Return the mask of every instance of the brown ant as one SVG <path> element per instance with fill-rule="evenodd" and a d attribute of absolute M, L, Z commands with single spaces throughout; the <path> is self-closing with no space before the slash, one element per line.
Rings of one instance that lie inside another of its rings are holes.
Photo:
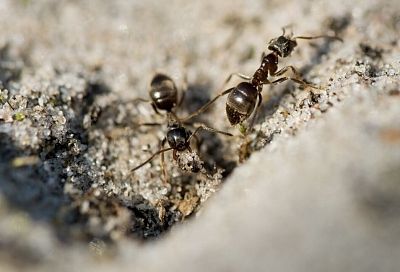
<path fill-rule="evenodd" d="M 140 168 L 154 159 L 155 156 L 161 154 L 161 165 L 164 181 L 167 182 L 167 176 L 164 159 L 164 153 L 173 149 L 173 159 L 177 161 L 178 157 L 177 152 L 187 151 L 192 152 L 190 145 L 191 139 L 196 137 L 196 135 L 201 129 L 229 136 L 233 136 L 232 134 L 209 127 L 201 123 L 196 123 L 197 127 L 193 132 L 184 127 L 184 123 L 177 116 L 174 111 L 182 102 L 184 94 L 178 104 L 178 90 L 173 80 L 169 77 L 167 75 L 158 73 L 153 78 L 150 84 L 149 96 L 151 100 L 151 104 L 156 113 L 159 113 L 158 110 L 165 110 L 167 113 L 167 134 L 161 142 L 160 149 L 152 155 L 145 161 L 131 170 L 133 172 Z M 157 123 L 145 123 L 141 125 L 161 125 Z M 149 102 L 148 100 L 142 99 L 137 99 L 138 101 Z M 163 148 L 168 141 L 169 148 Z M 198 114 L 191 114 L 192 118 Z M 187 121 L 190 118 L 186 118 Z"/>
<path fill-rule="evenodd" d="M 334 36 L 322 35 L 310 37 L 308 36 L 297 36 L 293 37 L 293 32 L 289 35 L 285 35 L 285 30 L 283 27 L 283 34 L 280 36 L 271 40 L 268 44 L 268 50 L 273 51 L 268 54 L 263 53 L 260 67 L 255 72 L 252 77 L 238 73 L 233 73 L 228 76 L 224 83 L 225 86 L 234 75 L 246 80 L 240 83 L 236 86 L 223 91 L 214 98 L 192 114 L 181 120 L 189 119 L 205 110 L 218 99 L 224 95 L 228 94 L 226 105 L 226 114 L 231 125 L 235 125 L 240 124 L 243 130 L 242 132 L 246 131 L 242 125 L 242 123 L 250 117 L 254 111 L 253 117 L 248 128 L 251 129 L 257 113 L 257 110 L 262 102 L 262 97 L 261 93 L 263 85 L 270 84 L 274 85 L 283 82 L 287 80 L 291 80 L 303 86 L 317 89 L 321 88 L 303 80 L 299 72 L 292 66 L 287 66 L 278 70 L 278 62 L 279 58 L 285 58 L 289 56 L 298 44 L 296 40 L 303 39 L 308 40 L 322 38 L 328 38 L 343 41 L 339 38 Z M 290 70 L 295 76 L 284 76 L 272 81 L 268 80 L 268 76 L 278 77 L 285 74 Z"/>

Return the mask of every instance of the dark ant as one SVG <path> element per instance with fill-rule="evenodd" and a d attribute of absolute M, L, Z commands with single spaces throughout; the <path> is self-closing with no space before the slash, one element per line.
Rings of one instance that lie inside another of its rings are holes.
<path fill-rule="evenodd" d="M 171 78 L 163 74 L 156 74 L 153 78 L 150 84 L 149 96 L 151 100 L 151 104 L 156 113 L 159 113 L 158 110 L 165 110 L 167 113 L 167 134 L 161 142 L 160 149 L 145 161 L 131 170 L 132 172 L 135 171 L 151 161 L 157 155 L 161 154 L 161 166 L 165 183 L 167 180 L 167 175 L 164 163 L 164 153 L 173 149 L 173 159 L 177 161 L 178 157 L 177 152 L 181 152 L 187 150 L 192 153 L 192 150 L 190 144 L 192 137 L 197 139 L 196 135 L 201 129 L 229 136 L 233 136 L 232 134 L 209 127 L 201 123 L 196 123 L 197 127 L 193 133 L 188 129 L 184 127 L 184 123 L 177 116 L 174 110 L 182 103 L 184 94 L 178 104 L 178 91 L 174 82 Z M 145 123 L 141 125 L 161 125 L 157 123 Z M 142 99 L 137 99 L 138 101 L 149 102 L 148 100 Z M 167 142 L 170 147 L 164 149 L 164 147 Z M 191 114 L 192 118 L 198 114 Z M 187 120 L 191 118 L 186 118 Z"/>
<path fill-rule="evenodd" d="M 303 80 L 299 72 L 292 66 L 287 66 L 278 70 L 278 62 L 279 58 L 285 58 L 290 55 L 297 45 L 296 40 L 301 39 L 312 40 L 310 39 L 327 38 L 343 41 L 339 38 L 334 36 L 322 35 L 310 37 L 306 36 L 299 36 L 293 37 L 293 33 L 285 36 L 285 30 L 283 27 L 283 34 L 280 36 L 271 40 L 268 44 L 268 50 L 273 51 L 267 55 L 263 52 L 260 66 L 255 72 L 252 77 L 237 73 L 233 73 L 228 76 L 224 83 L 225 86 L 234 75 L 246 80 L 240 83 L 235 87 L 230 88 L 219 94 L 214 98 L 192 114 L 181 120 L 187 120 L 204 111 L 219 98 L 229 93 L 226 104 L 226 113 L 231 126 L 241 124 L 242 132 L 246 132 L 242 123 L 250 117 L 254 111 L 254 114 L 249 126 L 249 130 L 251 129 L 257 113 L 257 110 L 262 102 L 262 97 L 261 93 L 263 85 L 270 84 L 274 85 L 283 82 L 287 80 L 291 80 L 303 86 L 317 89 L 321 88 Z M 278 77 L 289 71 L 293 72 L 294 76 L 285 76 L 272 81 L 268 80 L 268 76 Z"/>

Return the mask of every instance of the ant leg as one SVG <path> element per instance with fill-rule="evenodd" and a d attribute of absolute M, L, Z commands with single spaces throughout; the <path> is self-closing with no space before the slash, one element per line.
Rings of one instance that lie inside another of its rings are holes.
<path fill-rule="evenodd" d="M 212 104 L 218 99 L 223 96 L 231 92 L 234 88 L 229 88 L 231 89 L 226 90 L 219 94 L 215 97 L 200 108 L 191 114 L 186 117 L 181 119 L 181 122 L 183 122 L 192 118 L 195 116 L 196 116 L 208 109 L 208 107 Z"/>
<path fill-rule="evenodd" d="M 165 159 L 164 152 L 162 152 L 160 158 L 161 156 L 161 160 L 160 164 L 163 175 L 163 181 L 166 185 L 167 182 L 168 184 L 167 171 L 165 167 Z M 163 149 L 166 142 L 166 138 L 164 137 L 160 144 L 160 150 L 162 150 Z"/>
<path fill-rule="evenodd" d="M 157 109 L 156 105 L 152 102 L 151 101 L 151 105 L 156 114 L 161 115 L 162 115 Z"/>
<path fill-rule="evenodd" d="M 142 102 L 146 103 L 150 103 L 150 101 L 146 99 L 140 98 L 136 98 L 132 100 L 133 103 Z"/>
<path fill-rule="evenodd" d="M 173 151 L 173 158 L 176 162 L 178 159 L 177 151 L 175 148 Z"/>
<path fill-rule="evenodd" d="M 178 117 L 174 111 L 170 111 L 172 112 L 168 112 L 167 115 L 168 118 L 167 119 L 169 123 L 171 120 L 176 120 L 180 122 L 180 118 Z"/>
<path fill-rule="evenodd" d="M 141 126 L 160 126 L 164 124 L 160 123 L 154 123 L 148 122 L 150 123 L 145 122 L 147 123 L 139 123 L 136 125 Z"/>
<path fill-rule="evenodd" d="M 15 110 L 7 100 L 6 102 L 11 109 L 14 110 Z"/>
<path fill-rule="evenodd" d="M 294 74 L 296 78 L 301 78 L 301 76 L 299 72 L 298 72 L 296 68 L 290 65 L 290 66 L 283 67 L 283 68 L 272 74 L 270 75 L 274 76 L 278 76 L 282 75 L 288 71 L 289 70 L 291 70 L 293 74 Z"/>
<path fill-rule="evenodd" d="M 200 147 L 200 142 L 199 138 L 195 135 L 193 137 L 196 143 L 196 150 L 199 151 Z"/>
<path fill-rule="evenodd" d="M 153 161 L 154 157 L 165 152 L 174 149 L 172 148 L 164 148 L 166 149 L 161 149 L 155 153 L 149 158 L 145 161 L 131 170 L 131 172 L 133 172 L 140 168 L 151 161 L 152 159 Z"/>
<path fill-rule="evenodd" d="M 201 129 L 209 131 L 216 133 L 222 134 L 228 136 L 233 136 L 233 134 L 226 132 L 222 131 L 209 127 L 204 124 L 200 124 L 196 123 L 193 125 L 198 125 L 198 126 L 195 130 L 190 136 L 188 140 L 189 142 L 191 139 L 191 138 L 196 136 L 196 135 Z"/>
<path fill-rule="evenodd" d="M 287 80 L 291 80 L 301 85 L 306 87 L 310 87 L 316 89 L 321 89 L 320 87 L 316 86 L 313 85 L 301 80 L 295 78 L 287 77 L 283 77 L 271 82 L 271 84 L 275 85 L 278 84 Z"/>
<path fill-rule="evenodd" d="M 280 76 L 284 74 L 290 70 L 294 75 L 294 77 L 286 77 L 279 79 L 276 80 L 270 83 L 274 84 L 277 84 L 284 81 L 289 79 L 301 85 L 307 86 L 316 89 L 321 89 L 321 87 L 308 83 L 302 79 L 302 78 L 299 72 L 292 66 L 286 66 L 275 73 L 271 76 Z M 282 79 L 287 78 L 284 80 Z"/>
<path fill-rule="evenodd" d="M 258 101 L 257 105 L 255 109 L 255 111 L 251 120 L 250 121 L 249 126 L 247 130 L 247 131 L 251 131 L 254 125 L 254 123 L 257 117 L 258 111 L 259 108 L 262 102 L 262 96 L 260 91 L 258 94 Z"/>

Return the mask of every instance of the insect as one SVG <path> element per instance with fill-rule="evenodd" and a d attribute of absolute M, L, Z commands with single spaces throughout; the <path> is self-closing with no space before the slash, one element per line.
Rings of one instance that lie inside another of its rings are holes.
<path fill-rule="evenodd" d="M 263 85 L 270 84 L 274 85 L 283 82 L 287 80 L 291 80 L 306 87 L 317 89 L 321 88 L 305 81 L 295 67 L 289 65 L 278 70 L 278 66 L 279 58 L 286 58 L 291 54 L 297 45 L 297 40 L 302 39 L 308 40 L 322 38 L 336 39 L 342 41 L 339 37 L 325 35 L 313 36 L 297 36 L 293 37 L 293 32 L 289 35 L 285 35 L 285 30 L 283 27 L 283 34 L 280 36 L 271 40 L 268 44 L 268 50 L 272 52 L 267 54 L 263 53 L 261 63 L 258 69 L 254 72 L 253 76 L 249 76 L 238 73 L 233 73 L 229 75 L 225 81 L 224 85 L 228 83 L 234 75 L 246 80 L 241 82 L 237 86 L 227 89 L 219 94 L 192 114 L 182 120 L 189 119 L 198 114 L 204 111 L 219 98 L 228 94 L 226 105 L 226 114 L 231 126 L 239 124 L 243 133 L 251 129 L 257 113 L 257 110 L 262 102 L 262 91 Z M 248 129 L 243 126 L 243 122 L 249 118 L 254 113 Z M 288 72 L 292 72 L 293 76 L 284 76 Z M 281 77 L 272 81 L 268 77 Z"/>
<path fill-rule="evenodd" d="M 173 151 L 173 159 L 178 160 L 178 153 L 187 150 L 192 153 L 191 144 L 191 139 L 196 138 L 196 134 L 201 130 L 205 130 L 229 136 L 234 136 L 230 133 L 214 129 L 202 123 L 195 123 L 194 126 L 197 126 L 193 132 L 186 128 L 184 124 L 176 114 L 175 109 L 182 103 L 183 95 L 178 104 L 178 91 L 174 82 L 171 78 L 163 74 L 156 74 L 153 78 L 150 84 L 149 96 L 151 100 L 151 104 L 156 113 L 159 113 L 159 110 L 163 110 L 167 112 L 167 132 L 160 145 L 160 149 L 142 163 L 131 170 L 133 172 L 140 168 L 154 159 L 157 155 L 161 155 L 161 166 L 163 174 L 163 178 L 164 182 L 167 182 L 167 173 L 165 167 L 165 162 L 164 153 L 171 150 Z M 144 125 L 161 125 L 157 123 L 144 123 Z M 149 102 L 148 100 L 142 99 L 137 99 L 140 101 Z M 164 149 L 166 143 L 168 143 L 169 147 Z M 191 114 L 192 118 L 198 114 Z M 190 118 L 186 118 L 187 121 Z"/>

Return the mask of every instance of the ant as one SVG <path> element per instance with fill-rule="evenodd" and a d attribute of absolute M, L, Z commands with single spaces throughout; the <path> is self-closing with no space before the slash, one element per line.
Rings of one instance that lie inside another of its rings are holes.
<path fill-rule="evenodd" d="M 159 110 L 163 110 L 167 112 L 167 133 L 161 142 L 159 150 L 152 155 L 145 161 L 131 170 L 133 172 L 140 168 L 154 159 L 157 155 L 161 154 L 161 166 L 163 174 L 163 178 L 164 182 L 167 182 L 167 175 L 165 165 L 164 153 L 171 150 L 173 151 L 173 159 L 178 160 L 178 153 L 187 150 L 193 152 L 190 145 L 192 138 L 197 139 L 196 135 L 201 129 L 229 136 L 233 136 L 232 134 L 209 127 L 202 123 L 196 123 L 197 127 L 193 132 L 186 128 L 180 118 L 176 114 L 174 110 L 181 105 L 184 96 L 183 94 L 178 104 L 178 90 L 173 80 L 168 75 L 158 73 L 151 79 L 149 94 L 151 101 L 139 98 L 140 99 L 135 99 L 142 102 L 150 102 L 155 112 L 159 114 Z M 157 123 L 144 123 L 141 125 L 161 125 Z M 169 146 L 168 148 L 163 148 L 167 142 Z M 198 114 L 191 114 L 192 118 Z M 186 118 L 187 120 L 191 118 Z"/>
<path fill-rule="evenodd" d="M 245 80 L 237 85 L 222 92 L 214 98 L 192 114 L 182 120 L 190 119 L 204 111 L 219 98 L 227 94 L 228 96 L 226 103 L 226 114 L 229 121 L 232 126 L 239 124 L 243 133 L 251 129 L 257 113 L 257 111 L 262 102 L 262 91 L 263 85 L 270 84 L 274 85 L 283 82 L 287 80 L 291 80 L 303 86 L 317 89 L 321 88 L 303 80 L 296 68 L 290 65 L 282 68 L 278 71 L 278 64 L 279 58 L 286 58 L 291 54 L 297 45 L 297 40 L 302 39 L 308 40 L 322 38 L 336 39 L 342 41 L 339 37 L 326 35 L 312 36 L 297 36 L 293 37 L 293 32 L 289 35 L 285 35 L 285 28 L 283 28 L 283 34 L 276 38 L 271 39 L 268 45 L 268 50 L 273 51 L 266 55 L 263 51 L 260 67 L 255 72 L 252 77 L 238 73 L 233 73 L 228 76 L 224 83 L 224 87 L 230 81 L 233 76 L 237 76 Z M 287 73 L 290 70 L 295 76 L 284 76 L 272 81 L 268 80 L 268 76 L 278 77 Z M 242 123 L 250 117 L 252 113 L 254 113 L 248 129 L 245 129 Z"/>

